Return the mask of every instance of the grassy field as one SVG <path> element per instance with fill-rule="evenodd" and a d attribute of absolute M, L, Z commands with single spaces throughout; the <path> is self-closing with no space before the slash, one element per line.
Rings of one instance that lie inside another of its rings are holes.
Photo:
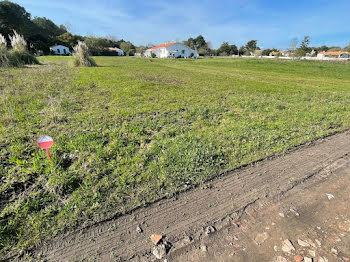
<path fill-rule="evenodd" d="M 61 232 L 90 224 L 125 212 L 133 208 L 199 183 L 203 183 L 223 172 L 271 155 L 282 153 L 295 146 L 330 133 L 350 128 L 350 64 L 323 63 L 319 62 L 236 59 L 169 60 L 110 57 L 97 57 L 98 68 L 73 68 L 66 65 L 71 57 L 41 57 L 43 65 L 17 69 L 0 69 L 0 247 L 2 256 L 19 252 Z M 56 141 L 51 151 L 53 159 L 52 164 L 47 160 L 45 152 L 36 146 L 36 138 L 43 134 L 51 135 Z"/>

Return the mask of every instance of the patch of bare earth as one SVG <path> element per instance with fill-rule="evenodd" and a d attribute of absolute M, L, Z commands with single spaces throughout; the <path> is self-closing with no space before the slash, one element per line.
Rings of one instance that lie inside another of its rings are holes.
<path fill-rule="evenodd" d="M 173 199 L 161 200 L 147 207 L 141 208 L 121 217 L 58 238 L 38 249 L 36 255 L 51 261 L 154 261 L 158 258 L 163 261 L 233 261 L 349 261 L 350 241 L 350 131 L 334 135 L 299 149 L 287 155 L 270 160 L 262 161 L 214 180 L 208 188 L 198 188 L 182 194 Z"/>

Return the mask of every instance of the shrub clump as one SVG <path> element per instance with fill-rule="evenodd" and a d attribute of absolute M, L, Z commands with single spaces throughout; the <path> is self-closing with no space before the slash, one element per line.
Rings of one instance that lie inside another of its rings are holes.
<path fill-rule="evenodd" d="M 74 66 L 90 67 L 97 66 L 97 65 L 94 60 L 90 57 L 88 48 L 86 44 L 84 42 L 78 41 L 78 43 L 73 49 L 74 62 Z"/>
<path fill-rule="evenodd" d="M 11 43 L 12 49 L 10 52 L 10 57 L 11 65 L 14 66 L 21 66 L 27 64 L 39 64 L 38 60 L 31 54 L 27 51 L 27 43 L 22 35 L 18 34 L 15 30 L 13 36 L 9 36 Z"/>
<path fill-rule="evenodd" d="M 14 31 L 14 36 L 9 35 L 10 40 L 12 49 L 10 50 L 7 49 L 7 42 L 4 36 L 0 34 L 0 67 L 11 67 L 9 66 L 18 67 L 28 64 L 39 64 L 38 60 L 32 55 L 27 51 L 27 43 L 23 36 Z"/>
<path fill-rule="evenodd" d="M 7 42 L 5 38 L 1 33 L 0 36 L 0 67 L 8 67 L 9 65 L 9 54 L 7 48 Z"/>

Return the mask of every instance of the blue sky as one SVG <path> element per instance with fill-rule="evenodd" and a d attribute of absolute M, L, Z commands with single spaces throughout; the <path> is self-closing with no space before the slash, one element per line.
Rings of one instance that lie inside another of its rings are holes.
<path fill-rule="evenodd" d="M 347 46 L 350 40 L 350 0 L 230 0 L 179 0 L 175 1 L 167 0 L 145 0 L 71 0 L 49 1 L 27 0 L 13 0 L 23 6 L 34 16 L 44 16 L 59 24 L 70 24 L 72 32 L 76 34 L 102 36 L 113 35 L 120 39 L 131 40 L 135 45 L 156 44 L 178 40 L 184 40 L 201 34 L 211 42 L 213 48 L 218 48 L 223 41 L 240 46 L 252 39 L 258 40 L 258 45 L 263 48 L 283 48 L 288 47 L 292 39 L 296 37 L 301 40 L 305 34 L 310 36 L 312 45 Z"/>

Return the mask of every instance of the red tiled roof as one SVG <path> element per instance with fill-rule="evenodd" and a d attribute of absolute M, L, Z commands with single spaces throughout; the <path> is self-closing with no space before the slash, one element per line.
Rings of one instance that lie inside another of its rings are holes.
<path fill-rule="evenodd" d="M 164 47 L 167 47 L 176 43 L 177 42 L 172 42 L 170 43 L 163 44 L 150 48 L 151 49 L 156 49 Z"/>
<path fill-rule="evenodd" d="M 107 47 L 109 48 L 104 48 L 111 51 L 115 51 L 122 50 L 116 47 Z"/>
<path fill-rule="evenodd" d="M 319 53 L 319 54 L 330 55 L 339 56 L 347 52 L 343 51 L 330 51 L 326 52 L 322 51 L 320 52 Z"/>

